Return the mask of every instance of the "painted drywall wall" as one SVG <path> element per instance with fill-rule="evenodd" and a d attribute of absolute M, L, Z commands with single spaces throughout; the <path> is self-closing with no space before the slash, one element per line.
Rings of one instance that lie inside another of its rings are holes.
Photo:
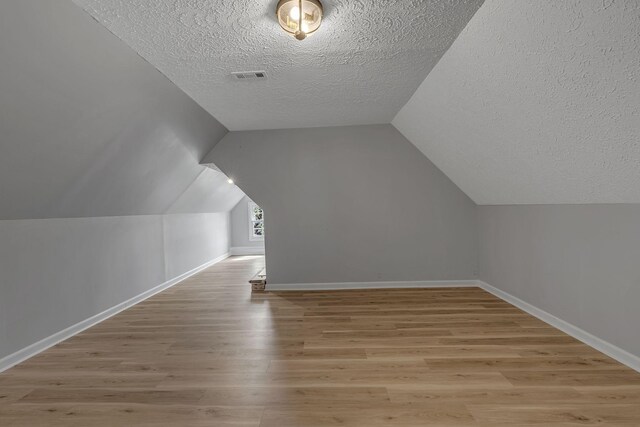
<path fill-rule="evenodd" d="M 226 253 L 228 249 L 228 213 L 223 213 L 201 214 L 136 216 L 0 221 L 0 269 L 2 273 L 0 291 L 0 323 L 4 337 L 0 342 L 0 359 L 38 341 L 129 299 Z"/>
<path fill-rule="evenodd" d="M 125 301 L 228 252 L 229 235 L 228 211 L 245 195 L 236 187 L 229 185 L 221 172 L 201 166 L 198 161 L 228 131 L 153 67 L 71 1 L 25 0 L 0 3 L 0 163 L 0 358 Z"/>
<path fill-rule="evenodd" d="M 637 325 L 640 325 L 640 311 L 637 306 L 640 297 L 640 205 L 541 205 L 519 206 L 479 206 L 479 275 L 480 279 L 631 353 L 640 356 L 640 336 Z"/>
<path fill-rule="evenodd" d="M 537 0 L 533 1 L 487 0 L 393 121 L 394 125 L 478 204 L 640 203 L 640 74 L 640 3 L 636 0 Z"/>
<path fill-rule="evenodd" d="M 222 139 L 204 160 L 218 165 L 253 200 L 265 210 L 268 283 L 308 283 L 471 279 L 475 277 L 476 259 L 476 205 L 391 125 L 365 126 L 262 131 L 232 132 Z"/>
<path fill-rule="evenodd" d="M 263 240 L 250 240 L 249 219 L 248 205 L 251 199 L 246 196 L 230 211 L 231 235 L 231 244 L 232 252 L 243 253 L 264 253 L 265 244 Z"/>
<path fill-rule="evenodd" d="M 165 244 L 165 260 L 166 278 L 176 277 L 192 269 L 196 266 L 204 264 L 228 252 L 230 244 L 229 239 L 230 222 L 228 213 L 217 213 L 213 214 L 190 214 L 164 215 L 163 220 Z"/>
<path fill-rule="evenodd" d="M 107 216 L 148 214 L 229 211 L 243 195 L 237 188 L 229 187 L 221 173 L 199 166 L 199 161 L 227 131 L 224 127 L 152 66 L 71 1 L 22 0 L 0 2 L 0 196 L 0 219 Z"/>

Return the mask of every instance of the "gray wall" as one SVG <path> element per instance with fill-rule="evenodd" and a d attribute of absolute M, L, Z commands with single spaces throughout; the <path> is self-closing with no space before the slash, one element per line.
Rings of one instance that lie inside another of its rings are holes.
<path fill-rule="evenodd" d="M 264 240 L 258 241 L 253 241 L 249 239 L 249 223 L 248 204 L 251 200 L 246 196 L 230 211 L 231 235 L 231 246 L 236 248 L 241 247 L 246 248 L 250 247 L 264 250 L 265 245 Z"/>
<path fill-rule="evenodd" d="M 269 283 L 305 283 L 471 279 L 475 277 L 476 261 L 476 205 L 391 125 L 366 126 L 265 131 L 233 132 L 222 139 L 204 160 L 218 165 L 250 197 L 265 209 L 266 242 L 268 279 Z"/>
<path fill-rule="evenodd" d="M 480 258 L 480 279 L 631 353 L 640 356 L 640 312 L 638 305 L 640 294 L 640 205 L 553 205 L 479 206 Z"/>
<path fill-rule="evenodd" d="M 0 221 L 0 268 L 2 284 L 0 291 L 0 359 L 25 347 L 146 291 L 226 253 L 228 248 L 228 213 L 223 213 L 205 214 L 163 215 L 66 219 L 20 220 Z"/>
<path fill-rule="evenodd" d="M 24 0 L 0 1 L 0 358 L 146 291 L 228 252 L 228 212 L 244 195 L 237 187 L 227 184 L 224 174 L 199 165 L 201 158 L 228 131 L 148 63 L 70 1 Z"/>

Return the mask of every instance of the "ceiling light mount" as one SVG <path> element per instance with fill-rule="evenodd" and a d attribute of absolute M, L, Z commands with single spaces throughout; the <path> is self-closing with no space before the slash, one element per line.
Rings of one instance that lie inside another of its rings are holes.
<path fill-rule="evenodd" d="M 281 27 L 288 33 L 292 34 L 298 40 L 303 40 L 309 35 L 313 33 L 320 27 L 323 16 L 323 7 L 320 0 L 279 0 L 276 11 L 276 16 Z"/>

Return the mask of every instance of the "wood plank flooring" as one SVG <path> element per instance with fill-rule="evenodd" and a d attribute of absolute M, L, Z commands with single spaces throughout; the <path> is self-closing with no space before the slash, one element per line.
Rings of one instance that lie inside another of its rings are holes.
<path fill-rule="evenodd" d="M 378 290 L 251 294 L 247 281 L 265 266 L 261 257 L 234 257 L 72 338 L 0 375 L 0 426 L 259 426 L 263 427 L 370 426 L 508 426 L 640 425 L 640 375 L 598 352 L 480 289 Z"/>

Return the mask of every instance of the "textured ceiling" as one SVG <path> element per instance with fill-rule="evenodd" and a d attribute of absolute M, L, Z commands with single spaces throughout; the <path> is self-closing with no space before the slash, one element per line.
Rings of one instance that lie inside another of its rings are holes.
<path fill-rule="evenodd" d="M 640 3 L 636 0 L 539 0 L 535 1 L 487 0 L 455 42 L 392 123 L 478 204 L 622 203 L 640 203 Z"/>
<path fill-rule="evenodd" d="M 161 71 L 230 130 L 309 127 L 389 122 L 407 101 L 480 6 L 483 0 L 324 0 L 326 17 L 319 31 L 301 43 L 281 31 L 275 19 L 276 0 L 73 0 Z M 269 76 L 266 81 L 233 81 L 229 74 L 234 71 L 265 70 Z"/>

